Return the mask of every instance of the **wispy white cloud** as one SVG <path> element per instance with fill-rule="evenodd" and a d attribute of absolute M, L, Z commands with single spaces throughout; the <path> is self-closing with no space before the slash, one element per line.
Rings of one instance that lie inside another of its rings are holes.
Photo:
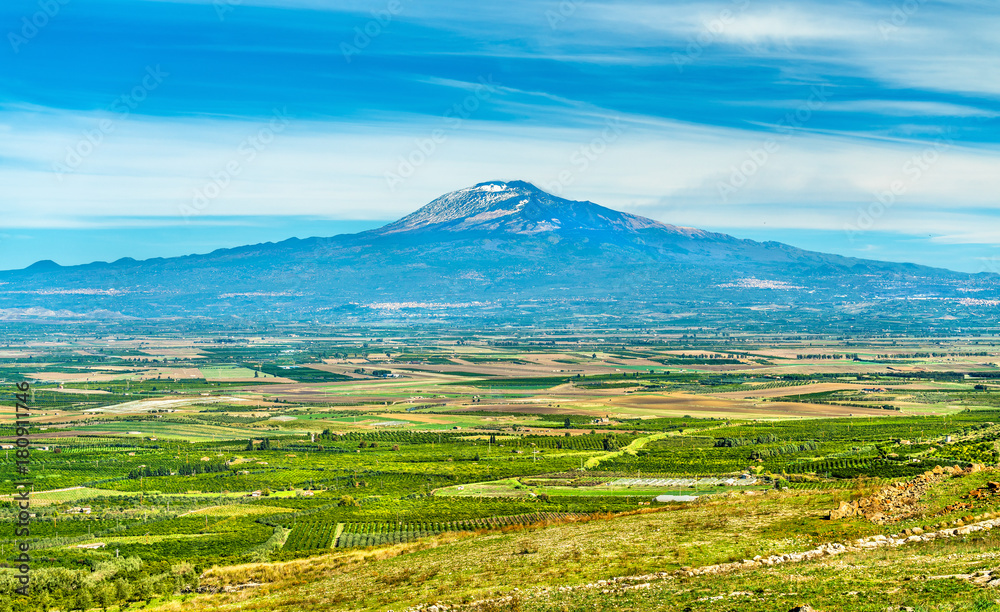
<path fill-rule="evenodd" d="M 783 4 L 753 2 L 749 0 L 733 0 L 729 2 L 685 2 L 665 4 L 637 3 L 605 3 L 593 5 L 593 11 L 583 14 L 607 24 L 614 24 L 620 29 L 656 32 L 673 38 L 702 43 L 723 42 L 747 45 L 761 49 L 780 45 L 788 49 L 791 42 L 850 42 L 869 35 L 874 15 L 871 10 L 852 5 L 853 11 L 836 11 L 826 4 L 821 12 L 811 3 Z"/>
<path fill-rule="evenodd" d="M 345 219 L 396 218 L 448 191 L 489 179 L 525 179 L 574 199 L 588 199 L 674 223 L 714 226 L 721 217 L 729 222 L 807 228 L 842 228 L 880 192 L 901 181 L 906 190 L 877 222 L 880 230 L 910 233 L 959 233 L 963 223 L 992 223 L 1000 181 L 997 152 L 952 145 L 925 160 L 933 145 L 927 142 L 878 142 L 808 133 L 784 141 L 737 191 L 721 198 L 719 185 L 766 143 L 759 132 L 622 116 L 620 132 L 612 141 L 601 142 L 602 127 L 516 127 L 506 123 L 470 120 L 448 134 L 405 180 L 390 189 L 385 176 L 443 125 L 437 119 L 394 122 L 390 131 L 378 123 L 353 124 L 295 120 L 250 160 L 240 146 L 266 126 L 266 122 L 130 118 L 75 170 L 60 178 L 51 168 L 100 116 L 51 112 L 43 117 L 5 114 L 0 156 L 17 163 L 0 166 L 0 179 L 6 188 L 0 208 L 6 227 L 52 226 L 93 216 L 184 218 L 198 193 L 224 181 L 217 195 L 188 217 L 198 220 L 218 215 L 311 215 Z M 239 175 L 225 172 L 231 162 L 239 164 Z M 928 166 L 915 175 L 915 159 Z"/>
<path fill-rule="evenodd" d="M 984 227 L 980 224 L 976 230 L 935 236 L 931 238 L 932 242 L 944 244 L 987 244 L 1000 246 L 1000 220 L 988 227 Z"/>
<path fill-rule="evenodd" d="M 824 110 L 830 111 L 864 113 L 902 117 L 969 117 L 992 118 L 1000 116 L 1000 112 L 959 104 L 939 102 L 874 99 L 870 100 L 858 100 L 830 101 L 824 106 Z"/>
<path fill-rule="evenodd" d="M 587 27 L 631 44 L 672 44 L 692 47 L 700 61 L 714 61 L 706 56 L 705 49 L 728 50 L 739 63 L 753 63 L 782 57 L 792 62 L 808 61 L 842 66 L 852 74 L 868 76 L 892 85 L 930 90 L 994 95 L 1000 93 L 1000 66 L 995 59 L 1000 53 L 1000 6 L 983 3 L 912 3 L 880 4 L 856 2 L 838 4 L 810 1 L 792 3 L 733 0 L 729 2 L 685 2 L 665 4 L 635 3 L 590 3 L 578 15 Z"/>

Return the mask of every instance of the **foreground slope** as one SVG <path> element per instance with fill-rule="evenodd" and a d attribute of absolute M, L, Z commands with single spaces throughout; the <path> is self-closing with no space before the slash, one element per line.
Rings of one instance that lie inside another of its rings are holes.
<path fill-rule="evenodd" d="M 827 510 L 850 492 L 772 492 L 755 496 L 720 497 L 694 505 L 494 534 L 454 534 L 420 542 L 275 564 L 260 564 L 211 569 L 202 576 L 200 591 L 214 594 L 199 595 L 183 607 L 192 610 L 404 610 L 423 609 L 480 611 L 563 610 L 706 610 L 787 611 L 804 604 L 825 612 L 911 609 L 960 611 L 997 609 L 995 580 L 998 513 L 993 512 L 967 517 L 968 529 L 957 513 L 940 514 L 941 505 L 931 504 L 924 515 L 892 526 L 877 526 L 862 520 L 828 521 Z M 940 488 L 954 491 L 996 477 L 993 473 L 944 483 Z M 909 536 L 916 525 L 924 525 L 929 535 Z"/>

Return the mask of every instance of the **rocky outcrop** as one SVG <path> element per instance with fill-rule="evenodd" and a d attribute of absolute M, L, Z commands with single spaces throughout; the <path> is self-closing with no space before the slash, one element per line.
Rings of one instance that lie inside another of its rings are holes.
<path fill-rule="evenodd" d="M 834 520 L 855 517 L 861 517 L 877 524 L 889 524 L 920 514 L 920 500 L 932 486 L 947 478 L 964 476 L 984 469 L 983 465 L 975 464 L 968 468 L 938 466 L 906 482 L 889 485 L 870 496 L 850 502 L 841 502 L 837 509 L 830 510 L 829 519 Z"/>
<path fill-rule="evenodd" d="M 1000 571 L 994 570 L 981 570 L 968 574 L 958 574 L 934 576 L 929 576 L 928 580 L 950 579 L 967 581 L 979 585 L 993 587 L 1000 587 Z"/>
<path fill-rule="evenodd" d="M 949 514 L 961 510 L 973 510 L 979 502 L 986 502 L 996 497 L 1000 497 L 1000 482 L 991 481 L 984 486 L 970 491 L 961 498 L 969 501 L 955 503 L 945 507 L 939 514 Z"/>

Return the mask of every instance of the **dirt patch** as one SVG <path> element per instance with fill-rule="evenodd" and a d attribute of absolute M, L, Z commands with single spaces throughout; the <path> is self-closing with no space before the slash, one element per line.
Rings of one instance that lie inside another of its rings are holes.
<path fill-rule="evenodd" d="M 476 412 L 480 411 L 489 412 L 505 412 L 521 414 L 577 414 L 581 412 L 580 408 L 571 406 L 562 407 L 532 404 L 476 404 L 475 406 L 454 408 L 451 412 Z"/>
<path fill-rule="evenodd" d="M 847 416 L 851 415 L 886 416 L 887 411 L 854 407 L 794 402 L 764 402 L 756 403 L 748 401 L 710 396 L 677 394 L 672 396 L 631 395 L 607 399 L 612 406 L 637 409 L 665 416 L 702 416 L 782 418 Z"/>
<path fill-rule="evenodd" d="M 110 395 L 111 393 L 105 390 L 97 389 L 54 388 L 46 389 L 46 390 L 58 393 L 68 393 L 86 395 Z"/>
<path fill-rule="evenodd" d="M 744 390 L 711 394 L 715 397 L 726 398 L 761 397 L 778 397 L 811 393 L 815 393 L 844 390 L 860 390 L 862 386 L 843 383 L 816 383 L 803 385 L 772 388 L 768 389 L 753 389 L 751 386 Z"/>

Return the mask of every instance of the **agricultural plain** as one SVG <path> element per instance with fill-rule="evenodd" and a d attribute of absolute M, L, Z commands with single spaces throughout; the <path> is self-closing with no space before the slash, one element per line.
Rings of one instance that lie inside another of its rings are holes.
<path fill-rule="evenodd" d="M 796 553 L 821 545 L 983 520 L 1000 509 L 1000 495 L 992 496 L 1000 432 L 1000 349 L 989 335 L 946 338 L 790 336 L 673 329 L 544 331 L 479 334 L 426 328 L 324 331 L 298 327 L 276 331 L 123 334 L 89 329 L 10 337 L 0 351 L 3 442 L 0 472 L 7 493 L 19 479 L 13 448 L 14 383 L 30 381 L 33 592 L 28 598 L 14 594 L 15 512 L 10 494 L 2 508 L 0 606 L 21 610 L 63 610 L 139 606 L 169 609 L 402 609 L 433 604 L 472 609 L 780 609 L 806 603 L 823 610 L 921 606 L 943 610 L 986 609 L 996 597 L 988 579 L 938 578 L 990 570 L 992 536 L 970 534 L 794 563 L 695 576 L 691 569 Z M 830 519 L 830 510 L 878 497 L 938 469 L 939 475 L 887 520 L 861 515 Z M 850 598 L 833 587 L 854 571 L 861 575 Z M 903 581 L 900 558 L 923 569 Z M 880 578 L 901 583 L 895 590 L 875 588 Z"/>

